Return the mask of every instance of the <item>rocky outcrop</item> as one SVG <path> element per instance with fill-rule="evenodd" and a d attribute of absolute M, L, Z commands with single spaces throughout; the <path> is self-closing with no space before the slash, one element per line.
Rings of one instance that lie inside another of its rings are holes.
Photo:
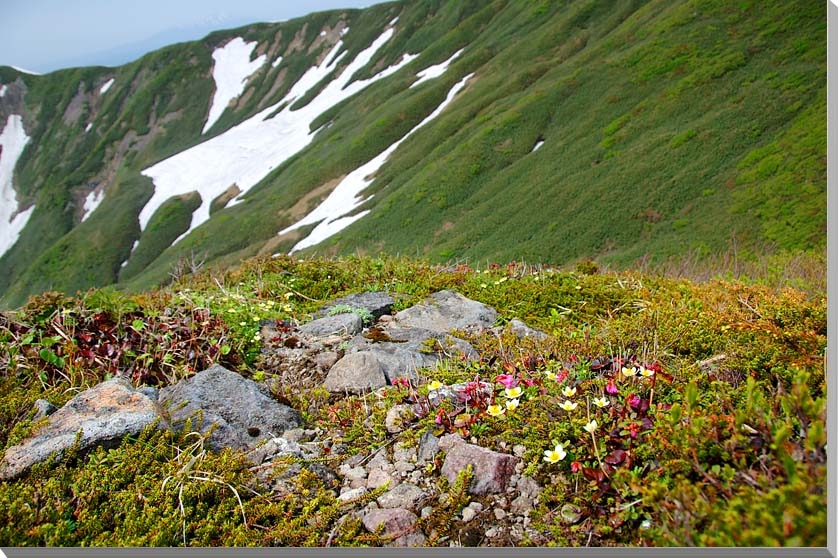
<path fill-rule="evenodd" d="M 202 433 L 210 432 L 209 445 L 212 449 L 232 448 L 250 450 L 261 442 L 281 435 L 284 431 L 301 426 L 302 420 L 299 412 L 274 400 L 256 383 L 220 366 L 216 365 L 174 385 L 160 390 L 159 401 L 170 409 L 172 426 L 180 426 L 190 417 L 196 422 L 199 410 L 203 418 L 198 426 Z"/>
<path fill-rule="evenodd" d="M 100 446 L 117 446 L 125 436 L 138 434 L 156 422 L 162 426 L 166 425 L 163 409 L 146 395 L 133 388 L 127 379 L 119 377 L 102 383 L 79 394 L 48 417 L 48 423 L 37 431 L 35 436 L 29 438 L 20 444 L 7 448 L 0 464 L 0 479 L 7 480 L 18 478 L 27 472 L 36 464 L 44 462 L 52 456 L 59 458 L 78 441 L 78 451 L 84 453 Z"/>
<path fill-rule="evenodd" d="M 397 313 L 394 320 L 402 327 L 416 328 L 430 330 L 435 332 L 446 333 L 455 330 L 480 330 L 492 327 L 497 318 L 497 311 L 479 302 L 469 299 L 458 293 L 448 290 L 444 290 L 435 293 L 420 303 Z"/>

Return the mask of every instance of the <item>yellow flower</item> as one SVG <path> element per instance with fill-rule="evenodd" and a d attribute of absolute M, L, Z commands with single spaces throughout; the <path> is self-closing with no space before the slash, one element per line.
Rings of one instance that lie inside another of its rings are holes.
<path fill-rule="evenodd" d="M 592 434 L 593 434 L 593 432 L 597 430 L 598 426 L 598 422 L 594 419 L 587 423 L 584 427 L 585 430 Z"/>
<path fill-rule="evenodd" d="M 517 398 L 521 395 L 522 391 L 520 387 L 515 387 L 513 388 L 507 388 L 505 389 L 505 393 L 508 398 Z"/>
<path fill-rule="evenodd" d="M 622 373 L 624 376 L 631 377 L 636 375 L 637 370 L 633 367 L 622 367 Z"/>
<path fill-rule="evenodd" d="M 437 380 L 434 380 L 428 383 L 428 390 L 431 391 L 436 390 L 443 386 L 441 382 Z"/>
<path fill-rule="evenodd" d="M 642 376 L 646 377 L 650 377 L 654 375 L 656 373 L 652 370 L 644 367 L 640 372 Z"/>
<path fill-rule="evenodd" d="M 571 411 L 577 408 L 578 404 L 579 403 L 572 402 L 567 400 L 562 403 L 559 406 L 563 409 L 567 411 Z"/>
<path fill-rule="evenodd" d="M 516 409 L 519 405 L 519 399 L 511 399 L 506 401 L 506 405 L 507 409 L 511 411 Z"/>
<path fill-rule="evenodd" d="M 563 388 L 562 393 L 565 397 L 571 397 L 576 394 L 576 388 L 574 387 L 567 386 Z"/>
<path fill-rule="evenodd" d="M 499 416 L 505 413 L 506 409 L 497 404 L 491 404 L 487 409 L 488 414 L 492 416 Z"/>
<path fill-rule="evenodd" d="M 544 460 L 552 464 L 562 460 L 566 457 L 566 453 L 563 448 L 562 444 L 557 444 L 554 450 L 544 450 Z"/>
<path fill-rule="evenodd" d="M 601 397 L 599 398 L 595 398 L 594 400 L 594 404 L 601 408 L 605 407 L 609 405 L 609 400 L 605 397 Z"/>

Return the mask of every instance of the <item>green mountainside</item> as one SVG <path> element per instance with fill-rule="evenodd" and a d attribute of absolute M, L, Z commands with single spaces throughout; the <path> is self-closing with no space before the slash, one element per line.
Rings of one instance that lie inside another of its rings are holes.
<path fill-rule="evenodd" d="M 30 295 L 48 290 L 75 291 L 110 284 L 138 291 L 168 280 L 173 273 L 204 264 L 234 264 L 250 256 L 288 252 L 315 224 L 277 236 L 324 200 L 341 179 L 377 156 L 434 112 L 457 83 L 473 74 L 445 109 L 398 146 L 363 193 L 369 199 L 353 213 L 370 212 L 304 254 L 404 254 L 435 262 L 527 260 L 563 265 L 589 258 L 617 268 L 693 254 L 709 257 L 734 247 L 740 252 L 822 250 L 826 236 L 826 16 L 823 2 L 678 0 L 462 1 L 423 0 L 380 4 L 367 9 L 324 12 L 289 21 L 216 32 L 199 41 L 169 46 L 123 66 L 67 69 L 39 77 L 0 67 L 0 127 L 14 114 L 21 115 L 29 141 L 15 166 L 14 182 L 19 208 L 36 207 L 15 244 L 0 257 L 0 307 L 19 306 Z M 155 183 L 141 171 L 227 131 L 282 100 L 311 67 L 322 64 L 339 39 L 345 52 L 328 75 L 288 102 L 293 111 L 305 106 L 391 26 L 394 33 L 351 78 L 368 80 L 412 54 L 417 58 L 321 113 L 310 124 L 313 140 L 258 181 L 234 204 L 237 188 L 208 201 L 191 191 L 166 199 L 141 230 L 139 214 L 155 193 Z M 213 78 L 213 52 L 237 37 L 255 45 L 250 58 L 267 57 L 207 133 L 202 134 L 217 85 Z M 411 88 L 419 72 L 463 49 L 443 74 Z M 178 241 L 203 202 L 212 202 L 209 219 Z M 82 222 L 84 202 L 92 192 L 104 192 L 103 202 Z"/>

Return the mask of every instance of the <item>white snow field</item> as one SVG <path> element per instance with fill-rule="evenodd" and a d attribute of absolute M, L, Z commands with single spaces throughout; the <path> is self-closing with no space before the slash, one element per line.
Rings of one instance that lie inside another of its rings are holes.
<path fill-rule="evenodd" d="M 393 36 L 393 29 L 388 29 L 363 51 L 307 105 L 292 111 L 293 100 L 299 98 L 333 71 L 337 63 L 346 53 L 338 55 L 343 45 L 339 40 L 320 65 L 312 67 L 297 81 L 282 100 L 219 135 L 143 170 L 142 174 L 151 178 L 156 190 L 139 215 L 140 226 L 143 231 L 157 208 L 170 197 L 196 191 L 202 198 L 201 206 L 193 213 L 190 227 L 176 242 L 207 220 L 211 202 L 235 183 L 241 191 L 234 203 L 278 166 L 311 143 L 316 135 L 310 131 L 310 123 L 325 110 L 358 92 L 370 84 L 393 73 L 416 57 L 405 54 L 402 60 L 369 79 L 349 83 L 351 76 L 370 61 L 375 52 Z M 267 117 L 284 103 L 289 104 L 271 118 Z"/>
<path fill-rule="evenodd" d="M 238 97 L 243 91 L 249 77 L 265 63 L 267 59 L 266 55 L 261 55 L 251 62 L 250 57 L 253 50 L 257 45 L 256 41 L 245 43 L 242 38 L 235 38 L 222 47 L 215 49 L 212 55 L 214 60 L 213 75 L 216 87 L 206 123 L 202 131 L 204 133 L 218 120 L 232 99 Z"/>
<path fill-rule="evenodd" d="M 539 140 L 534 146 L 531 152 L 534 152 L 538 150 L 544 144 L 544 140 Z"/>
<path fill-rule="evenodd" d="M 415 87 L 420 84 L 431 79 L 438 77 L 444 74 L 451 62 L 455 59 L 462 53 L 464 49 L 461 49 L 456 52 L 448 59 L 439 64 L 430 66 L 427 68 L 417 73 L 418 80 L 413 83 L 410 87 L 411 88 Z"/>
<path fill-rule="evenodd" d="M 43 74 L 29 70 L 20 67 L 14 66 L 10 66 L 14 69 L 22 73 L 38 76 Z"/>
<path fill-rule="evenodd" d="M 280 65 L 283 59 L 283 57 L 282 56 L 278 56 L 273 62 L 272 64 L 272 68 L 275 68 Z"/>
<path fill-rule="evenodd" d="M 305 225 L 320 222 L 309 234 L 292 248 L 291 253 L 319 243 L 340 231 L 367 214 L 369 209 L 351 216 L 343 217 L 353 211 L 372 197 L 359 199 L 360 193 L 374 181 L 370 176 L 376 172 L 403 141 L 441 113 L 474 74 L 472 73 L 464 77 L 450 89 L 445 99 L 433 112 L 401 138 L 377 156 L 346 176 L 341 182 L 322 203 L 297 223 L 279 232 L 280 235 Z"/>
<path fill-rule="evenodd" d="M 2 85 L 1 87 L 0 85 L 0 98 L 1 98 L 5 95 L 7 88 L 7 86 L 6 85 Z"/>
<path fill-rule="evenodd" d="M 115 79 L 111 78 L 101 86 L 99 90 L 99 94 L 101 95 L 107 92 L 113 84 Z"/>
<path fill-rule="evenodd" d="M 13 173 L 15 165 L 29 139 L 24 130 L 21 115 L 10 115 L 0 135 L 0 257 L 15 244 L 22 230 L 28 221 L 34 209 L 34 205 L 22 212 L 17 213 L 18 205 L 16 195 L 13 185 Z"/>
<path fill-rule="evenodd" d="M 84 222 L 96 208 L 97 208 L 104 198 L 104 191 L 100 191 L 94 190 L 89 193 L 86 198 L 83 207 L 84 213 L 81 219 L 81 222 Z"/>
<path fill-rule="evenodd" d="M 93 127 L 93 123 L 91 122 L 87 124 L 85 128 L 85 132 L 89 132 L 92 128 Z"/>

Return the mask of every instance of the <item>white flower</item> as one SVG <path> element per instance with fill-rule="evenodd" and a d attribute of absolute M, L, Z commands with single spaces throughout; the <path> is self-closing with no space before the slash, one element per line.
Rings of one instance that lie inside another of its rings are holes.
<path fill-rule="evenodd" d="M 610 402 L 609 401 L 606 397 L 600 397 L 594 399 L 594 404 L 599 407 L 602 408 L 608 406 Z"/>
<path fill-rule="evenodd" d="M 577 408 L 578 404 L 578 403 L 566 400 L 558 406 L 567 411 L 571 411 Z"/>
<path fill-rule="evenodd" d="M 576 394 L 576 388 L 574 387 L 567 386 L 563 388 L 562 393 L 565 397 L 571 397 Z"/>
<path fill-rule="evenodd" d="M 598 426 L 598 422 L 594 419 L 587 423 L 584 427 L 585 430 L 592 434 L 597 430 Z"/>
<path fill-rule="evenodd" d="M 562 444 L 557 444 L 554 450 L 544 450 L 544 460 L 550 463 L 555 463 L 564 459 L 567 455 L 563 448 Z"/>

